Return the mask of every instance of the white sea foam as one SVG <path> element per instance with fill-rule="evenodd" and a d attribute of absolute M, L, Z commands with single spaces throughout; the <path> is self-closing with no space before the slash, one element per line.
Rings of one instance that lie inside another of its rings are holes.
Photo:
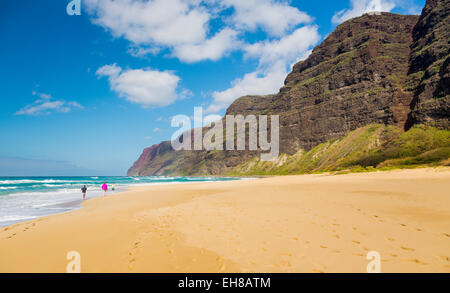
<path fill-rule="evenodd" d="M 42 180 L 26 179 L 21 179 L 19 180 L 0 180 L 0 184 L 4 184 L 8 185 L 15 184 L 19 184 L 38 183 L 57 183 L 74 182 L 78 182 L 76 181 L 68 180 L 64 180 L 46 179 Z"/>
<path fill-rule="evenodd" d="M 12 215 L 3 215 L 5 216 L 0 216 L 0 223 L 3 222 L 9 222 L 20 221 L 29 220 L 37 218 L 36 216 L 30 216 Z"/>
<path fill-rule="evenodd" d="M 0 226 L 10 225 L 11 223 L 23 221 L 46 215 L 62 212 L 78 207 L 67 205 L 67 203 L 76 202 L 81 200 L 81 186 L 86 185 L 88 189 L 87 194 L 88 199 L 102 195 L 101 186 L 102 182 L 107 182 L 108 186 L 115 185 L 118 192 L 132 186 L 141 186 L 175 184 L 184 184 L 220 180 L 220 178 L 211 177 L 201 178 L 157 176 L 139 177 L 129 177 L 85 177 L 35 178 L 13 178 L 3 177 L 0 181 L 0 189 L 3 193 L 0 199 Z M 110 189 L 107 193 L 112 194 Z"/>
<path fill-rule="evenodd" d="M 56 189 L 58 190 L 48 191 L 38 191 L 22 192 L 10 194 L 9 196 L 13 197 L 30 196 L 44 196 L 42 195 L 48 196 L 65 194 L 69 193 L 73 193 L 77 192 L 78 194 L 78 189 Z"/>

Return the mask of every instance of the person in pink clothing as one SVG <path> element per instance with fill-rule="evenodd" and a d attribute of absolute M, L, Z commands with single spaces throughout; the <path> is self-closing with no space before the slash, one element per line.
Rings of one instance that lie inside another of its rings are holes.
<path fill-rule="evenodd" d="M 108 189 L 108 187 L 106 183 L 103 183 L 102 188 L 102 189 L 104 192 L 104 196 L 106 196 L 106 193 Z"/>

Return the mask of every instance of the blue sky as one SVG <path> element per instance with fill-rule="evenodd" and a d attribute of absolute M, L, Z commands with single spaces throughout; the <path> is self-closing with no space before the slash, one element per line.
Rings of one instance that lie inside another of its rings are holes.
<path fill-rule="evenodd" d="M 8 0 L 0 2 L 0 135 L 0 176 L 8 175 L 16 159 L 18 166 L 23 166 L 24 159 L 44 164 L 48 173 L 43 174 L 36 171 L 36 175 L 65 175 L 48 169 L 51 161 L 74 167 L 70 173 L 82 175 L 87 172 L 102 175 L 124 175 L 144 148 L 168 139 L 176 129 L 170 126 L 171 117 L 178 114 L 193 115 L 194 106 L 202 106 L 211 119 L 224 114 L 226 108 L 234 99 L 246 94 L 268 94 L 277 92 L 292 64 L 306 57 L 314 46 L 318 44 L 342 21 L 368 11 L 379 10 L 407 14 L 420 13 L 425 0 L 352 0 L 348 1 L 204 0 L 156 0 L 152 1 L 132 0 L 81 0 L 81 15 L 68 16 L 66 7 L 70 0 Z M 14 167 L 14 175 L 21 173 Z"/>

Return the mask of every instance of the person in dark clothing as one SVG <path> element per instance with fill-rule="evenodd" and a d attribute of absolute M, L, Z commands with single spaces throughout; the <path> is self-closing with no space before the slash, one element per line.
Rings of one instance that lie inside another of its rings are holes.
<path fill-rule="evenodd" d="M 86 185 L 85 185 L 81 188 L 83 200 L 85 200 L 87 189 Z"/>

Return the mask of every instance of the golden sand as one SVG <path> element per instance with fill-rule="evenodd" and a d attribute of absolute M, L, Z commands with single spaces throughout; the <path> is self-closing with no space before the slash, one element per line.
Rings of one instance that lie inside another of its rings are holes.
<path fill-rule="evenodd" d="M 366 272 L 368 251 L 376 251 L 381 255 L 381 272 L 450 272 L 450 168 L 440 168 L 340 175 L 313 175 L 274 177 L 255 180 L 151 186 L 137 188 L 111 196 L 88 200 L 83 205 L 83 209 L 17 224 L 0 230 L 0 272 L 65 272 L 69 260 L 65 259 L 69 250 L 81 253 L 81 272 Z"/>

